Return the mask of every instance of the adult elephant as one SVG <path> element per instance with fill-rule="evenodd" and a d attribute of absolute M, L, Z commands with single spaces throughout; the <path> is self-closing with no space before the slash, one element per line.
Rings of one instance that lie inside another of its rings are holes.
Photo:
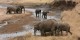
<path fill-rule="evenodd" d="M 61 22 L 57 24 L 58 35 L 60 31 L 61 35 L 63 35 L 63 31 L 66 31 L 66 34 L 70 33 L 72 36 L 72 32 L 70 30 L 70 25 L 67 23 L 63 23 Z"/>
<path fill-rule="evenodd" d="M 12 12 L 16 13 L 16 11 L 17 7 L 7 7 L 7 11 L 6 15 L 7 13 L 11 14 Z"/>
<path fill-rule="evenodd" d="M 41 16 L 41 10 L 39 9 L 37 9 L 35 10 L 36 16 L 37 17 Z"/>
<path fill-rule="evenodd" d="M 25 9 L 24 6 L 10 6 L 12 7 L 7 7 L 7 13 L 5 14 L 9 13 L 10 15 L 13 11 L 15 13 L 13 14 L 18 13 L 22 13 L 22 9 L 24 9 L 24 13 L 25 13 Z"/>
<path fill-rule="evenodd" d="M 56 28 L 55 23 L 56 25 L 56 20 L 48 19 L 50 20 L 42 21 L 40 22 L 35 25 L 34 26 L 34 35 L 36 35 L 36 31 L 39 30 L 41 32 L 41 36 L 45 36 L 46 34 L 46 32 L 50 32 L 52 36 L 53 35 L 55 31 L 56 34 Z"/>

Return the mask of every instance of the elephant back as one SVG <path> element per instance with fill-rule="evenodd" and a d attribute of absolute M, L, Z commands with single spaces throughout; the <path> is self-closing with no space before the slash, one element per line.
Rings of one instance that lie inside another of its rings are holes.
<path fill-rule="evenodd" d="M 55 20 L 50 19 L 48 20 L 47 20 L 40 22 L 39 27 L 44 28 L 50 28 L 51 29 L 56 22 Z"/>
<path fill-rule="evenodd" d="M 53 26 L 54 24 L 55 26 L 56 20 L 52 19 L 48 19 L 48 20 L 41 21 L 35 24 L 34 27 L 34 28 L 38 30 L 47 29 L 51 29 Z"/>
<path fill-rule="evenodd" d="M 63 30 L 71 28 L 69 27 L 71 26 L 67 23 L 63 22 L 59 22 L 57 27 L 59 28 L 57 29 L 63 29 Z"/>
<path fill-rule="evenodd" d="M 7 7 L 7 10 L 13 10 L 13 11 L 17 9 L 17 7 L 15 6 L 14 6 Z"/>
<path fill-rule="evenodd" d="M 42 11 L 40 9 L 36 9 L 35 12 L 37 13 Z"/>

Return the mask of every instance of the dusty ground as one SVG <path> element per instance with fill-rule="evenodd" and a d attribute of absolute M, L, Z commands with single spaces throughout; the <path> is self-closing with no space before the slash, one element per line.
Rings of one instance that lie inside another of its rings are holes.
<path fill-rule="evenodd" d="M 23 36 L 11 39 L 9 40 L 78 40 L 78 37 L 74 36 L 58 36 L 60 37 L 56 36 L 50 36 L 44 37 L 40 36 L 42 37 L 36 36 L 37 37 L 33 36 L 29 36 L 25 37 L 26 36 L 22 37 Z"/>
<path fill-rule="evenodd" d="M 26 25 L 32 22 L 33 21 L 37 20 L 31 17 L 31 14 L 32 16 L 31 12 L 27 12 L 22 14 L 4 14 L 6 13 L 5 9 L 0 9 L 1 14 L 0 12 L 1 17 L 0 15 L 1 18 L 0 19 L 1 23 L 3 21 L 8 21 L 8 25 L 5 26 L 0 28 L 0 34 L 6 33 L 10 33 L 19 31 L 23 30 L 23 27 L 22 26 L 26 24 Z M 3 13 L 4 10 L 5 13 Z"/>
<path fill-rule="evenodd" d="M 52 2 L 54 0 L 35 0 L 37 1 L 33 0 L 0 0 L 0 3 L 5 4 L 13 4 L 24 5 L 28 5 L 29 6 L 34 5 L 32 6 L 36 5 L 39 5 Z"/>

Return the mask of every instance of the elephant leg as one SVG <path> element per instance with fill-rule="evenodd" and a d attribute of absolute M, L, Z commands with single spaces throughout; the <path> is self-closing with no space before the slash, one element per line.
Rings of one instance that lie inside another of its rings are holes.
<path fill-rule="evenodd" d="M 51 35 L 55 36 L 54 35 L 54 31 L 55 30 L 51 29 Z"/>
<path fill-rule="evenodd" d="M 40 16 L 41 18 L 41 14 L 40 12 Z"/>
<path fill-rule="evenodd" d="M 68 31 L 66 31 L 66 35 L 68 35 Z"/>
<path fill-rule="evenodd" d="M 37 14 L 36 12 L 36 16 L 37 18 Z"/>
<path fill-rule="evenodd" d="M 59 36 L 61 34 L 58 32 L 62 32 L 60 30 L 56 30 L 56 35 Z"/>
<path fill-rule="evenodd" d="M 52 31 L 51 35 L 54 35 L 54 32 Z"/>
<path fill-rule="evenodd" d="M 7 8 L 7 10 L 6 14 L 11 14 L 11 11 L 13 11 L 9 8 Z"/>
<path fill-rule="evenodd" d="M 50 33 L 48 35 L 52 36 L 52 32 L 48 32 Z"/>
<path fill-rule="evenodd" d="M 43 32 L 43 36 L 46 36 L 46 32 Z"/>
<path fill-rule="evenodd" d="M 18 13 L 18 11 L 15 12 Z"/>
<path fill-rule="evenodd" d="M 22 9 L 21 8 L 20 13 L 22 13 Z"/>
<path fill-rule="evenodd" d="M 53 37 L 55 35 L 55 31 L 53 31 L 52 33 Z"/>
<path fill-rule="evenodd" d="M 47 15 L 45 15 L 46 20 L 47 19 Z"/>
<path fill-rule="evenodd" d="M 22 12 L 22 10 L 19 10 L 18 13 L 21 14 Z"/>
<path fill-rule="evenodd" d="M 41 31 L 41 36 L 44 36 L 45 35 L 44 31 Z"/>
<path fill-rule="evenodd" d="M 8 11 L 5 13 L 8 14 L 10 12 Z"/>
<path fill-rule="evenodd" d="M 41 36 L 43 36 L 44 35 L 42 30 L 41 32 Z"/>
<path fill-rule="evenodd" d="M 41 17 L 41 13 L 39 13 L 39 17 Z"/>
<path fill-rule="evenodd" d="M 61 31 L 61 35 L 63 35 L 62 29 Z"/>
<path fill-rule="evenodd" d="M 39 18 L 39 14 L 38 12 L 38 16 Z"/>
<path fill-rule="evenodd" d="M 36 37 L 36 31 L 38 30 L 34 29 L 34 34 Z"/>
<path fill-rule="evenodd" d="M 68 31 L 72 36 L 72 32 L 70 31 L 70 27 L 69 27 Z"/>
<path fill-rule="evenodd" d="M 53 32 L 51 32 L 51 35 L 53 35 Z"/>
<path fill-rule="evenodd" d="M 9 14 L 11 14 L 11 11 L 8 11 Z"/>
<path fill-rule="evenodd" d="M 54 35 L 56 36 L 56 29 Z"/>
<path fill-rule="evenodd" d="M 22 12 L 21 10 L 20 15 Z"/>
<path fill-rule="evenodd" d="M 46 19 L 46 15 L 44 15 L 45 20 Z"/>
<path fill-rule="evenodd" d="M 24 9 L 24 14 L 25 12 L 25 7 Z"/>
<path fill-rule="evenodd" d="M 72 35 L 72 32 L 68 31 L 71 35 Z"/>
<path fill-rule="evenodd" d="M 20 11 L 17 12 L 21 14 L 22 12 L 22 11 L 21 9 Z"/>
<path fill-rule="evenodd" d="M 44 17 L 45 19 L 45 14 Z"/>
<path fill-rule="evenodd" d="M 44 15 L 42 13 L 42 18 L 44 18 Z"/>
<path fill-rule="evenodd" d="M 6 14 L 8 13 L 11 14 L 11 11 L 9 9 Z"/>

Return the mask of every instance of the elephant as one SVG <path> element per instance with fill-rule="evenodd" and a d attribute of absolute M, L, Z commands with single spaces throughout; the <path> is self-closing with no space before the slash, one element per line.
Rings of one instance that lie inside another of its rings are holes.
<path fill-rule="evenodd" d="M 47 19 L 49 20 L 42 21 L 34 25 L 34 35 L 36 35 L 36 32 L 37 30 L 41 32 L 41 36 L 46 36 L 46 32 L 48 32 L 52 34 L 50 35 L 54 35 L 55 32 L 56 34 L 56 27 L 55 23 L 56 25 L 56 20 L 51 19 Z"/>
<path fill-rule="evenodd" d="M 35 10 L 36 16 L 37 17 L 41 16 L 41 10 L 39 9 L 37 9 Z"/>
<path fill-rule="evenodd" d="M 18 14 L 18 12 L 22 13 L 22 9 L 24 9 L 24 14 L 25 12 L 25 7 L 20 5 L 20 7 L 19 5 L 16 11 L 17 11 Z"/>
<path fill-rule="evenodd" d="M 58 23 L 56 29 L 57 27 L 58 32 L 58 36 L 60 31 L 61 35 L 63 35 L 63 31 L 66 31 L 67 35 L 69 32 L 72 36 L 72 32 L 70 30 L 70 25 L 68 23 L 64 23 L 60 22 L 62 23 Z"/>
<path fill-rule="evenodd" d="M 47 18 L 47 13 L 50 13 L 47 11 L 43 11 L 42 14 L 42 18 L 48 19 Z"/>
<path fill-rule="evenodd" d="M 7 7 L 7 11 L 6 15 L 7 13 L 11 14 L 12 12 L 16 13 L 16 11 L 17 7 Z"/>
<path fill-rule="evenodd" d="M 24 13 L 25 13 L 25 9 L 24 6 L 10 6 L 12 7 L 7 7 L 7 13 L 5 14 L 9 13 L 10 15 L 13 11 L 15 13 L 13 14 L 18 13 L 22 13 L 22 9 L 24 9 Z"/>

